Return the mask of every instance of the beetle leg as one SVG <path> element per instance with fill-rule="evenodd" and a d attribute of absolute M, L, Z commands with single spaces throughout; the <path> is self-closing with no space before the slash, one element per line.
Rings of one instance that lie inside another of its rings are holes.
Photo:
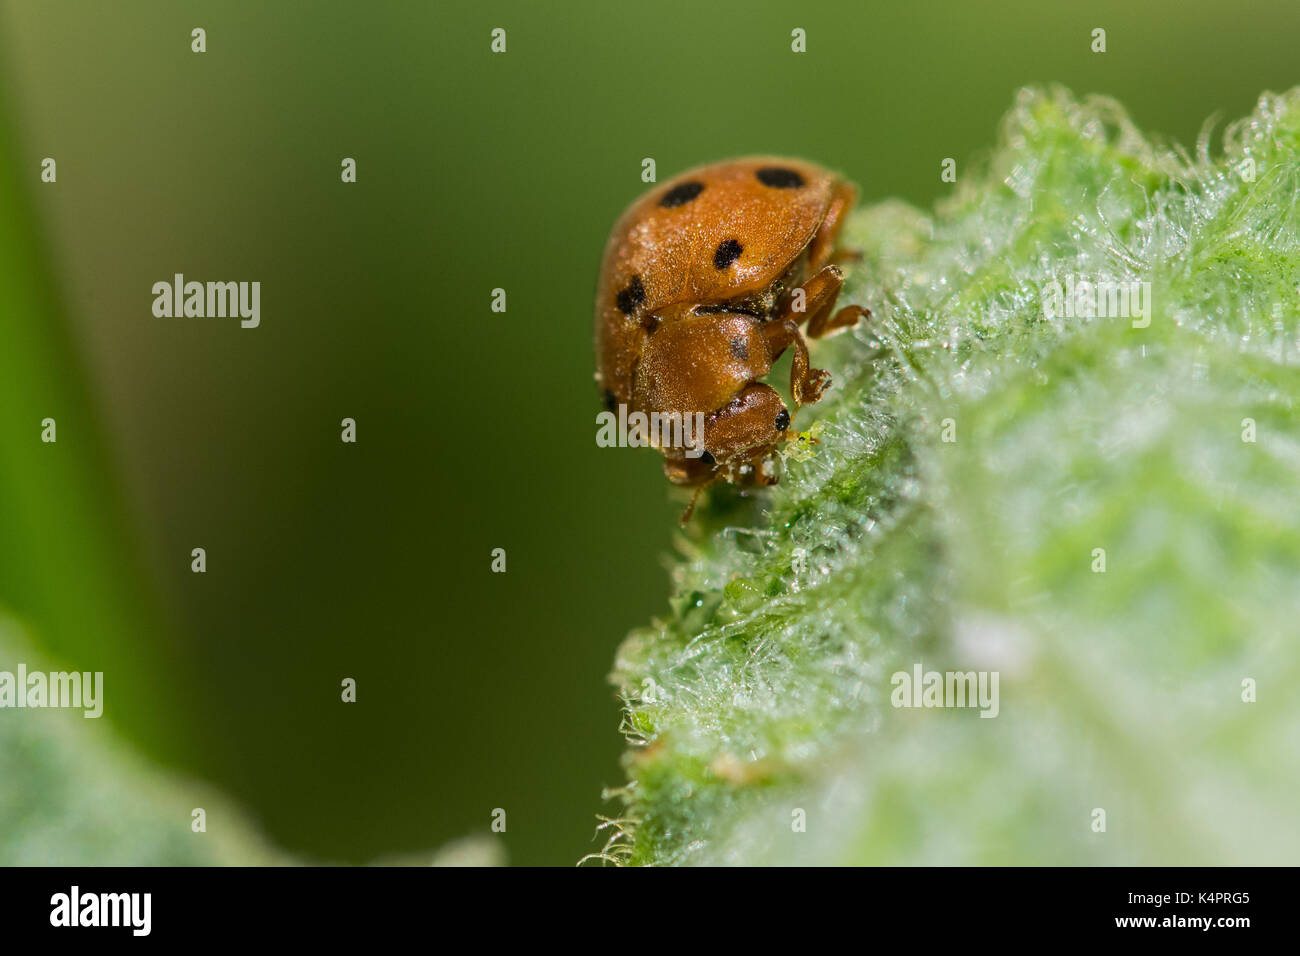
<path fill-rule="evenodd" d="M 864 258 L 863 254 L 860 250 L 845 248 L 838 248 L 831 253 L 827 259 L 827 264 L 837 264 L 859 262 Z"/>
<path fill-rule="evenodd" d="M 825 370 L 811 368 L 805 341 L 795 322 L 788 318 L 780 318 L 765 324 L 762 329 L 763 336 L 773 361 L 783 353 L 787 347 L 793 346 L 794 352 L 791 370 L 791 388 L 796 405 L 800 406 L 817 402 L 832 378 Z"/>
<path fill-rule="evenodd" d="M 852 304 L 834 312 L 834 308 L 843 284 L 843 274 L 837 266 L 828 264 L 797 288 L 786 293 L 778 310 L 778 318 L 786 318 L 800 325 L 806 318 L 808 335 L 815 339 L 821 338 L 839 329 L 854 326 L 861 318 L 871 316 L 870 310 Z M 803 292 L 802 303 L 797 302 L 799 290 Z M 800 304 L 804 305 L 801 311 L 795 307 Z"/>
<path fill-rule="evenodd" d="M 809 320 L 808 329 L 808 334 L 811 338 L 819 339 L 841 329 L 856 326 L 861 319 L 870 318 L 872 314 L 870 310 L 858 305 L 847 305 L 832 314 L 829 309 Z"/>
<path fill-rule="evenodd" d="M 861 253 L 851 252 L 834 252 L 834 246 L 849 212 L 856 202 L 857 190 L 852 184 L 844 181 L 838 181 L 833 188 L 827 212 L 810 245 L 809 252 L 809 267 L 814 273 L 829 264 L 849 258 L 860 258 Z"/>

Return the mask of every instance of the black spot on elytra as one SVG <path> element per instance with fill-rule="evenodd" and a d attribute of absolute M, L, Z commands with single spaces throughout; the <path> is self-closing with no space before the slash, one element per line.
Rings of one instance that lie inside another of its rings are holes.
<path fill-rule="evenodd" d="M 603 394 L 603 402 L 606 410 L 613 412 L 617 406 L 616 398 L 612 390 L 606 389 Z"/>
<path fill-rule="evenodd" d="M 631 315 L 646 298 L 646 291 L 639 276 L 634 275 L 627 286 L 616 295 L 616 305 L 624 315 Z"/>
<path fill-rule="evenodd" d="M 785 431 L 788 427 L 790 423 L 790 415 L 787 409 L 783 409 L 778 415 L 775 420 L 775 427 L 780 431 Z"/>
<path fill-rule="evenodd" d="M 683 205 L 697 197 L 705 189 L 704 184 L 697 181 L 687 181 L 674 186 L 663 195 L 659 202 L 659 206 L 666 208 L 673 208 Z"/>
<path fill-rule="evenodd" d="M 744 250 L 741 244 L 735 239 L 728 239 L 721 242 L 714 253 L 713 262 L 716 268 L 720 270 L 728 267 L 738 259 Z"/>
<path fill-rule="evenodd" d="M 784 167 L 762 167 L 756 171 L 756 177 L 762 184 L 774 188 L 799 188 L 805 186 L 805 179 L 795 170 Z"/>
<path fill-rule="evenodd" d="M 711 453 L 704 449 L 700 457 L 700 460 L 707 465 L 712 465 L 716 463 L 716 459 Z"/>
<path fill-rule="evenodd" d="M 747 362 L 749 358 L 749 353 L 748 346 L 745 340 L 741 338 L 736 338 L 729 341 L 729 348 L 733 357 L 742 362 Z"/>

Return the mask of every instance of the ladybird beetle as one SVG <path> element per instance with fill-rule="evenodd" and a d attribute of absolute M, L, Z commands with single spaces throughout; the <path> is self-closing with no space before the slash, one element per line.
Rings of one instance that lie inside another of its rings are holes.
<path fill-rule="evenodd" d="M 660 185 L 633 203 L 617 221 L 606 245 L 595 304 L 596 381 L 609 411 L 621 404 L 634 412 L 704 416 L 703 454 L 661 445 L 666 476 L 675 484 L 702 487 L 720 478 L 742 486 L 776 484 L 775 453 L 778 444 L 793 436 L 789 427 L 799 406 L 818 401 L 831 380 L 828 372 L 811 367 L 800 324 L 813 339 L 855 324 L 870 311 L 854 305 L 834 310 L 843 281 L 834 242 L 856 198 L 856 186 L 824 169 L 792 158 L 754 157 L 701 166 Z M 790 380 L 795 409 L 788 409 L 777 390 L 760 381 L 789 347 L 795 349 Z"/>

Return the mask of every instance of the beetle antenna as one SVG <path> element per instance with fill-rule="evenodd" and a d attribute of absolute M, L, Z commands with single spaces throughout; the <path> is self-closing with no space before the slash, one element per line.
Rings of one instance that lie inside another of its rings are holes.
<path fill-rule="evenodd" d="M 680 525 L 684 527 L 690 521 L 699 498 L 703 491 L 717 479 L 715 477 L 697 487 L 680 519 Z"/>

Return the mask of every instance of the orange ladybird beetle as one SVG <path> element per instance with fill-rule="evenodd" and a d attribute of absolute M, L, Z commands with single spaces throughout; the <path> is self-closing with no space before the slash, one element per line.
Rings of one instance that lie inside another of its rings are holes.
<path fill-rule="evenodd" d="M 703 453 L 692 458 L 683 447 L 663 447 L 665 474 L 675 484 L 702 487 L 720 478 L 742 486 L 776 484 L 776 446 L 789 439 L 793 414 L 775 389 L 760 381 L 787 347 L 794 347 L 790 386 L 796 408 L 818 401 L 831 380 L 828 372 L 811 367 L 800 324 L 813 339 L 855 324 L 870 311 L 853 305 L 834 310 L 843 281 L 834 242 L 856 198 L 855 185 L 816 165 L 792 159 L 756 157 L 705 165 L 685 173 L 636 200 L 616 222 L 606 246 L 595 304 L 596 379 L 607 409 L 704 416 Z"/>

